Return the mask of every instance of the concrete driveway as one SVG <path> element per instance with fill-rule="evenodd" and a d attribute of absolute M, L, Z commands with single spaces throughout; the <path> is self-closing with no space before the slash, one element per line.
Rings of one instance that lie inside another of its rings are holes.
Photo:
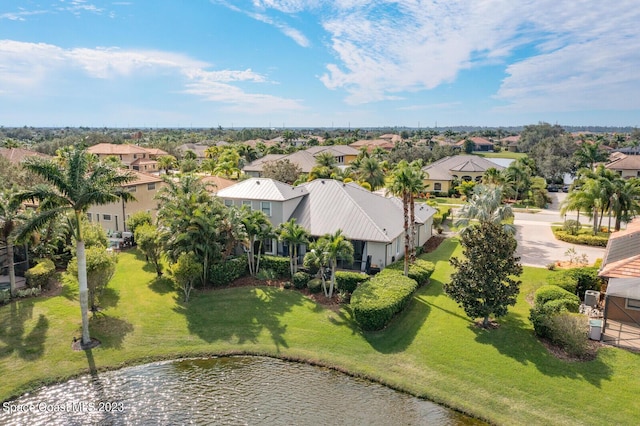
<path fill-rule="evenodd" d="M 566 193 L 549 193 L 553 200 L 549 208 L 536 213 L 516 212 L 514 223 L 516 230 L 516 238 L 518 242 L 518 254 L 521 258 L 521 264 L 528 266 L 544 267 L 556 261 L 566 261 L 570 259 L 565 253 L 571 248 L 575 249 L 578 256 L 586 254 L 590 265 L 598 258 L 603 258 L 605 249 L 601 248 L 570 244 L 556 240 L 551 230 L 551 223 L 563 223 L 564 217 L 559 214 L 559 206 L 566 196 Z M 581 217 L 580 221 L 584 224 L 589 220 L 585 217 Z"/>

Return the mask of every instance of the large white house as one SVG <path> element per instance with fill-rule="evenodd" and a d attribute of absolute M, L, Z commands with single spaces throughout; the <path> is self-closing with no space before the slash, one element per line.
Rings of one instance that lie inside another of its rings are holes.
<path fill-rule="evenodd" d="M 346 183 L 330 179 L 318 179 L 295 187 L 268 178 L 251 178 L 219 191 L 217 195 L 228 205 L 248 205 L 264 212 L 275 227 L 293 218 L 316 238 L 340 229 L 354 246 L 354 265 L 341 265 L 364 271 L 369 267 L 376 267 L 381 269 L 402 257 L 404 253 L 403 207 L 401 201 L 394 197 L 387 197 L 369 191 L 352 182 Z M 422 246 L 432 235 L 432 221 L 435 209 L 423 203 L 416 203 L 415 211 L 416 221 L 416 246 Z M 287 248 L 273 240 L 265 243 L 266 252 L 274 254 L 287 254 Z"/>

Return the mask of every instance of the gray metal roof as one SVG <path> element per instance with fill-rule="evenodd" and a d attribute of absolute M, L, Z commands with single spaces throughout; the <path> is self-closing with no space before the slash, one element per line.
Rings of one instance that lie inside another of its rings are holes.
<path fill-rule="evenodd" d="M 382 242 L 391 242 L 403 233 L 403 210 L 401 202 L 371 192 L 354 183 L 344 183 L 330 179 L 318 179 L 300 186 L 307 190 L 308 194 L 299 204 L 292 216 L 314 236 L 321 236 L 327 233 L 332 233 L 340 228 L 349 239 L 356 240 Z M 434 209 L 426 206 L 422 209 L 416 209 L 416 220 L 422 223 L 435 213 Z"/>
<path fill-rule="evenodd" d="M 607 296 L 611 296 L 627 298 L 640 300 L 640 278 L 610 278 L 608 284 L 606 294 Z"/>
<path fill-rule="evenodd" d="M 494 168 L 498 170 L 503 170 L 503 167 L 482 157 L 474 155 L 457 155 L 443 158 L 422 168 L 422 170 L 428 174 L 428 179 L 435 180 L 453 180 L 451 171 L 462 172 L 484 172 L 490 168 Z"/>
<path fill-rule="evenodd" d="M 217 196 L 224 199 L 255 200 L 274 201 L 284 201 L 303 196 L 307 194 L 306 188 L 300 186 L 296 187 L 271 179 L 265 178 L 250 178 L 229 187 L 223 189 L 218 192 Z"/>

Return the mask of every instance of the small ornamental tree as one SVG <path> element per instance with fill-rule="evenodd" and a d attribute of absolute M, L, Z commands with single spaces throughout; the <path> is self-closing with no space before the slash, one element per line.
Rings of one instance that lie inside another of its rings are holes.
<path fill-rule="evenodd" d="M 182 253 L 178 258 L 176 263 L 172 265 L 171 270 L 178 288 L 182 290 L 185 296 L 184 301 L 188 303 L 190 294 L 194 286 L 194 282 L 198 280 L 202 273 L 203 266 L 192 252 L 188 253 Z"/>
<path fill-rule="evenodd" d="M 135 235 L 135 240 L 137 241 L 138 247 L 145 255 L 147 262 L 150 262 L 154 267 L 158 277 L 162 276 L 162 260 L 161 262 L 163 246 L 162 245 L 160 232 L 158 228 L 148 223 L 144 223 L 136 226 Z"/>
<path fill-rule="evenodd" d="M 507 314 L 508 307 L 515 304 L 521 282 L 511 278 L 522 274 L 522 267 L 515 255 L 517 243 L 514 237 L 508 233 L 499 225 L 488 222 L 467 228 L 461 235 L 464 259 L 451 258 L 450 263 L 456 270 L 451 276 L 451 282 L 444 285 L 445 292 L 462 307 L 467 315 L 471 318 L 483 318 L 483 326 L 488 328 L 490 315 L 500 317 Z"/>

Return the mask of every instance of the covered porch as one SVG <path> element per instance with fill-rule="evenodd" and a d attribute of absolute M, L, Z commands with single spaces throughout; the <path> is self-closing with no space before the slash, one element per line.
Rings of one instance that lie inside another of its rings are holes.
<path fill-rule="evenodd" d="M 602 337 L 602 342 L 617 346 L 636 350 L 640 350 L 640 278 L 610 278 L 605 295 L 604 319 Z"/>

